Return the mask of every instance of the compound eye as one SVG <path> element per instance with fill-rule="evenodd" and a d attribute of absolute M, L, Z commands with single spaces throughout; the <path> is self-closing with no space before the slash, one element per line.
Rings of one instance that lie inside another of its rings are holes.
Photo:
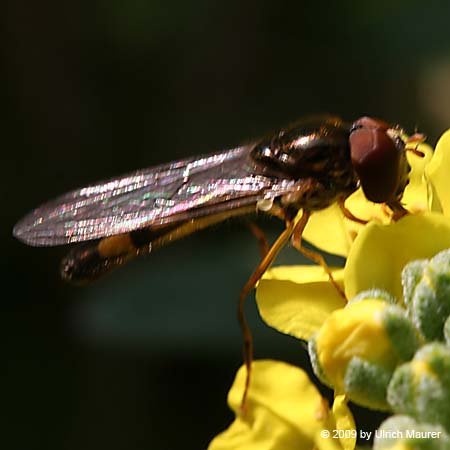
<path fill-rule="evenodd" d="M 386 131 L 391 128 L 384 122 L 369 118 L 363 118 L 354 123 L 358 126 L 353 127 L 349 137 L 352 163 L 356 173 L 359 179 L 364 193 L 367 199 L 376 203 L 384 203 L 395 199 L 398 194 L 399 185 L 402 179 L 400 172 L 403 166 L 402 159 L 405 158 L 403 146 L 395 143 Z"/>

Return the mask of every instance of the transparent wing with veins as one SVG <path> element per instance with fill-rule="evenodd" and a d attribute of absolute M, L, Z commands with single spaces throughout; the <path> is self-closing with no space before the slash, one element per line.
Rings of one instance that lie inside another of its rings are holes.
<path fill-rule="evenodd" d="M 192 219 L 257 203 L 259 200 L 274 198 L 288 192 L 294 183 L 292 179 L 266 174 L 263 168 L 257 166 L 250 156 L 251 146 L 242 146 L 234 149 L 202 156 L 190 158 L 134 172 L 126 175 L 69 192 L 41 206 L 23 218 L 15 227 L 13 232 L 16 237 L 29 245 L 38 246 L 51 246 L 90 240 L 127 232 L 154 225 L 160 225 L 188 219 Z"/>

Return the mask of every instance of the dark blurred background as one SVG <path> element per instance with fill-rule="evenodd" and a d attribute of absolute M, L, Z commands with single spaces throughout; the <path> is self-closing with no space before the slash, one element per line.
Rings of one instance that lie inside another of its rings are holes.
<path fill-rule="evenodd" d="M 0 447 L 7 449 L 201 449 L 233 419 L 225 403 L 226 393 L 241 362 L 240 335 L 235 312 L 238 293 L 259 258 L 257 243 L 243 223 L 228 223 L 173 245 L 137 262 L 90 286 L 76 289 L 61 283 L 57 267 L 67 248 L 28 248 L 11 237 L 13 223 L 39 203 L 82 184 L 174 159 L 232 146 L 261 135 L 306 114 L 328 112 L 352 119 L 368 113 L 427 133 L 432 144 L 450 124 L 450 4 L 431 1 L 324 2 L 302 1 L 158 1 L 150 0 L 71 2 L 11 0 L 2 6 L 0 39 L 3 51 L 1 143 L 2 173 L 2 293 L 0 317 L 1 342 Z M 279 334 L 262 324 L 251 299 L 248 308 L 256 338 L 256 355 L 301 363 L 305 356 L 299 342 Z M 268 219 L 259 223 L 273 239 L 283 226 Z M 302 262 L 298 255 L 287 248 L 278 258 L 281 263 Z"/>

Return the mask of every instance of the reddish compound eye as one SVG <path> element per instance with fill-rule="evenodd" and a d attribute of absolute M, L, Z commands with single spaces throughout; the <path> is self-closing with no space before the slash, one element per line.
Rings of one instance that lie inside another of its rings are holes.
<path fill-rule="evenodd" d="M 390 125 L 377 119 L 364 117 L 354 122 L 350 136 L 350 144 L 352 164 L 359 179 L 364 193 L 367 199 L 376 203 L 384 203 L 395 199 L 402 194 L 407 182 L 409 167 L 406 160 L 403 141 L 391 133 L 395 131 Z"/>

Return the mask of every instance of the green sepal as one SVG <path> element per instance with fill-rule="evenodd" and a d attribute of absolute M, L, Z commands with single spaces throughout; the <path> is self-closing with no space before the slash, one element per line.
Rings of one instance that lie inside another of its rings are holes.
<path fill-rule="evenodd" d="M 426 362 L 428 364 L 432 371 L 440 380 L 450 393 L 450 347 L 439 342 L 435 342 L 422 347 L 415 355 L 414 359 L 419 359 Z"/>
<path fill-rule="evenodd" d="M 439 253 L 430 260 L 423 268 L 422 274 L 419 278 L 415 270 L 419 271 L 418 267 L 424 262 L 422 261 L 416 261 L 418 264 L 415 269 L 414 266 L 406 271 L 410 276 L 408 281 L 404 282 L 404 291 L 408 291 L 405 297 L 405 301 L 414 324 L 428 341 L 439 340 L 444 340 L 443 330 L 444 322 L 450 314 L 450 249 Z M 417 281 L 414 288 L 413 287 L 414 281 Z"/>
<path fill-rule="evenodd" d="M 362 300 L 371 299 L 381 300 L 386 302 L 390 304 L 396 304 L 397 300 L 391 294 L 386 291 L 382 289 L 375 288 L 363 291 L 358 294 L 350 300 L 348 302 L 346 306 L 347 307 L 352 304 Z"/>
<path fill-rule="evenodd" d="M 395 305 L 391 305 L 382 311 L 382 320 L 386 333 L 389 337 L 393 349 L 396 353 L 399 361 L 407 361 L 412 358 L 419 347 L 420 343 L 420 339 L 417 330 L 408 316 L 405 310 L 400 307 Z"/>
<path fill-rule="evenodd" d="M 450 345 L 450 316 L 449 316 L 446 321 L 444 325 L 444 331 L 443 329 L 445 341 L 448 344 L 446 345 Z"/>
<path fill-rule="evenodd" d="M 322 383 L 331 388 L 335 388 L 328 379 L 320 364 L 317 349 L 316 335 L 313 335 L 308 342 L 308 351 L 311 364 L 314 373 L 319 379 Z"/>
<path fill-rule="evenodd" d="M 357 357 L 352 358 L 347 366 L 344 378 L 344 391 L 352 401 L 356 403 L 374 410 L 389 411 L 390 407 L 386 399 L 387 388 L 392 375 L 392 372 L 381 366 L 362 359 Z"/>
<path fill-rule="evenodd" d="M 418 260 L 412 261 L 405 265 L 402 271 L 401 278 L 402 285 L 403 291 L 403 300 L 406 307 L 411 307 L 413 297 L 415 289 L 417 285 L 420 281 L 422 277 L 424 271 L 429 262 L 426 258 L 422 260 Z"/>

